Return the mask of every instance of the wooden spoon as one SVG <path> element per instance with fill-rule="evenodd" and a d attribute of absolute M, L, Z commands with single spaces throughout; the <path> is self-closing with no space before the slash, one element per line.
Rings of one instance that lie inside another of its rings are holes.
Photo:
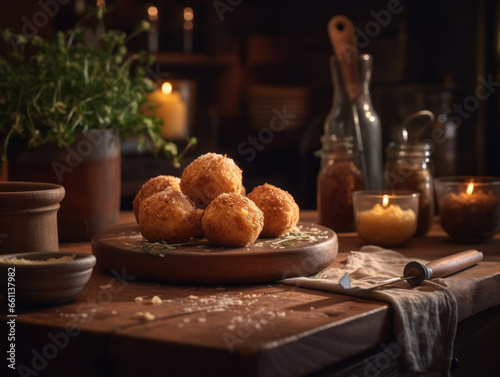
<path fill-rule="evenodd" d="M 331 43 L 340 66 L 341 71 L 348 96 L 351 102 L 358 98 L 361 93 L 361 86 L 359 78 L 358 61 L 358 52 L 356 44 L 354 26 L 352 22 L 348 17 L 341 15 L 336 15 L 330 19 L 327 28 Z"/>

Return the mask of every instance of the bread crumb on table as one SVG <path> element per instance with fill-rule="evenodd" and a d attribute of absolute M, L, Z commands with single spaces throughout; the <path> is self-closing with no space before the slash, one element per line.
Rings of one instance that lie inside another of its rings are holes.
<path fill-rule="evenodd" d="M 135 317 L 139 319 L 144 320 L 150 321 L 155 319 L 155 317 L 152 313 L 148 312 L 136 312 L 135 315 Z"/>
<path fill-rule="evenodd" d="M 162 304 L 162 300 L 158 296 L 154 296 L 151 300 L 151 303 L 154 305 L 158 305 Z"/>

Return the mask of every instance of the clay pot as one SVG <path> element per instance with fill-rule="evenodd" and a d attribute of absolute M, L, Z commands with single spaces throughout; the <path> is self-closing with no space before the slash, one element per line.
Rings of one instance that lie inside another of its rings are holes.
<path fill-rule="evenodd" d="M 96 232 L 109 226 L 116 225 L 119 219 L 121 188 L 121 170 L 120 141 L 118 136 L 111 130 L 92 129 L 85 133 L 77 133 L 74 144 L 64 147 L 60 147 L 55 144 L 46 144 L 36 148 L 28 148 L 17 140 L 9 142 L 8 155 L 8 166 L 9 180 L 24 180 L 54 183 L 62 185 L 66 190 L 66 196 L 61 204 L 61 208 L 58 214 L 59 238 L 61 242 L 72 242 L 89 241 Z"/>
<path fill-rule="evenodd" d="M 0 182 L 0 254 L 43 251 L 59 251 L 57 220 L 57 212 L 60 207 L 60 203 L 65 194 L 64 188 L 59 185 L 46 183 L 28 182 Z"/>

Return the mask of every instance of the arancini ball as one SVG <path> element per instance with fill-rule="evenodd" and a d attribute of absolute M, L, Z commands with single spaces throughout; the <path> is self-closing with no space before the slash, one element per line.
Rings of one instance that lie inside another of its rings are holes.
<path fill-rule="evenodd" d="M 235 163 L 232 159 L 224 155 L 213 153 L 208 153 L 199 157 L 187 166 L 182 173 L 180 185 L 181 191 L 191 199 L 195 204 L 199 208 L 205 209 L 210 203 L 214 199 L 222 193 L 240 193 L 242 188 L 242 171 Z"/>
<path fill-rule="evenodd" d="M 156 193 L 163 191 L 168 187 L 170 187 L 175 190 L 180 191 L 180 179 L 176 177 L 168 175 L 162 175 L 149 179 L 147 182 L 143 184 L 141 188 L 138 192 L 133 201 L 133 210 L 137 223 L 138 221 L 139 210 L 141 202 Z"/>
<path fill-rule="evenodd" d="M 293 230 L 299 220 L 299 208 L 294 199 L 289 193 L 275 186 L 266 183 L 253 189 L 247 196 L 250 199 L 257 205 L 264 215 L 264 225 L 261 234 L 262 237 L 280 237 Z"/>
<path fill-rule="evenodd" d="M 200 224 L 197 213 L 197 210 L 192 201 L 181 192 L 168 187 L 166 190 L 154 194 L 142 202 L 139 212 L 139 229 L 142 235 L 150 242 L 184 243 L 191 238 L 201 234 Z"/>
<path fill-rule="evenodd" d="M 218 245 L 232 247 L 238 247 L 247 246 L 253 244 L 258 237 L 264 224 L 264 216 L 261 210 L 249 199 L 237 193 L 224 193 L 214 199 L 205 210 L 202 219 L 202 227 L 203 235 L 212 243 Z"/>

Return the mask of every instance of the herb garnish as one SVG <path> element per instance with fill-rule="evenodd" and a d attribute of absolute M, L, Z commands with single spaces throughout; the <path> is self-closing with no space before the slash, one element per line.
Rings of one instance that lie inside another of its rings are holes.
<path fill-rule="evenodd" d="M 294 241 L 311 239 L 314 236 L 318 234 L 314 232 L 291 232 L 289 233 L 288 233 L 280 239 L 272 243 L 272 245 L 285 246 L 292 246 Z"/>
<path fill-rule="evenodd" d="M 177 249 L 180 245 L 185 245 L 185 243 L 177 244 L 169 244 L 164 241 L 160 241 L 162 242 L 149 243 L 151 242 L 145 242 L 145 243 L 141 248 L 142 251 L 149 255 L 159 257 L 164 257 L 163 253 L 169 251 Z"/>

